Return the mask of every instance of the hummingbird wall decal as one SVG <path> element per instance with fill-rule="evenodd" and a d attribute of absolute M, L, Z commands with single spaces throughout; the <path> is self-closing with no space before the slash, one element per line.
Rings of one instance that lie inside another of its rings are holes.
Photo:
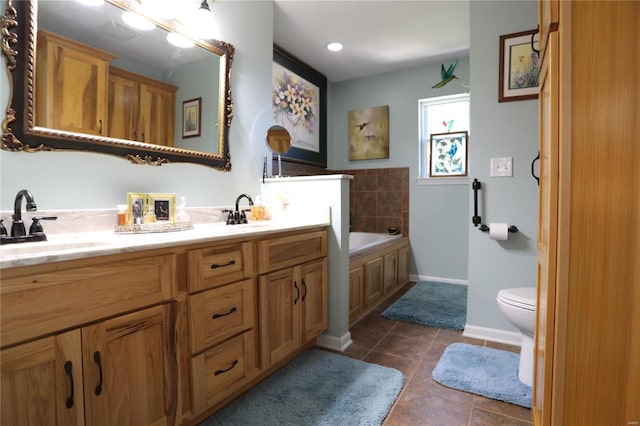
<path fill-rule="evenodd" d="M 442 80 L 438 83 L 431 87 L 433 88 L 440 88 L 442 87 L 454 79 L 459 79 L 453 74 L 458 60 L 454 60 L 449 66 L 446 71 L 443 63 L 441 66 L 441 76 Z"/>

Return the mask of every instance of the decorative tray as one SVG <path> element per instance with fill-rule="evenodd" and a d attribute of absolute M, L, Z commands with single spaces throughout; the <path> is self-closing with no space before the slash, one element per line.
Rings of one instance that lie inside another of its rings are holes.
<path fill-rule="evenodd" d="M 115 233 L 125 233 L 129 234 L 142 233 L 150 233 L 173 232 L 193 229 L 193 224 L 190 222 L 169 222 L 163 221 L 161 222 L 143 224 L 119 225 L 114 225 Z"/>

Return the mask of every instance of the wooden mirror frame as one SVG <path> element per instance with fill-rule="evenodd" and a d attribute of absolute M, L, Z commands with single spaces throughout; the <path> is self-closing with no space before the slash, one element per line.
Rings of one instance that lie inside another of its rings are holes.
<path fill-rule="evenodd" d="M 35 0 L 23 1 L 7 0 L 6 10 L 2 18 L 2 54 L 5 58 L 9 81 L 9 98 L 5 116 L 2 122 L 1 148 L 10 151 L 37 152 L 41 151 L 74 150 L 109 154 L 123 157 L 135 164 L 159 165 L 174 162 L 183 162 L 199 164 L 230 172 L 231 166 L 229 147 L 229 130 L 233 115 L 233 106 L 230 83 L 231 68 L 234 52 L 234 46 L 228 43 L 216 40 L 193 39 L 198 45 L 220 57 L 219 118 L 218 145 L 221 149 L 215 154 L 184 149 L 62 131 L 35 126 L 34 119 L 35 42 L 37 30 Z M 124 9 L 135 10 L 130 0 L 108 0 L 113 4 Z M 171 22 L 158 22 L 154 20 L 157 25 L 165 30 L 177 32 Z"/>

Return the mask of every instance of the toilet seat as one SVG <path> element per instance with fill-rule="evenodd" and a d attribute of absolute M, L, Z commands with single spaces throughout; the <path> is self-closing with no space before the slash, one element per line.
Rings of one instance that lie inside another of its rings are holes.
<path fill-rule="evenodd" d="M 521 288 L 512 288 L 500 290 L 498 294 L 498 300 L 506 304 L 523 309 L 534 311 L 535 309 L 536 293 L 536 289 L 532 287 L 525 287 Z"/>

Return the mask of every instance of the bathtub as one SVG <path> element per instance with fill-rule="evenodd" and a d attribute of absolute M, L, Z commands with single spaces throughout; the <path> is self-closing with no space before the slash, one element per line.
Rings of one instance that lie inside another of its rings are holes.
<path fill-rule="evenodd" d="M 377 307 L 382 302 L 409 281 L 409 239 L 401 235 L 392 235 L 375 233 L 351 232 L 349 240 L 350 247 L 349 254 L 349 322 L 350 326 Z"/>
<path fill-rule="evenodd" d="M 384 246 L 391 242 L 403 238 L 402 235 L 392 235 L 380 233 L 358 232 L 351 232 L 349 235 L 349 250 L 350 258 L 356 257 L 370 251 L 374 251 L 376 247 Z"/>

